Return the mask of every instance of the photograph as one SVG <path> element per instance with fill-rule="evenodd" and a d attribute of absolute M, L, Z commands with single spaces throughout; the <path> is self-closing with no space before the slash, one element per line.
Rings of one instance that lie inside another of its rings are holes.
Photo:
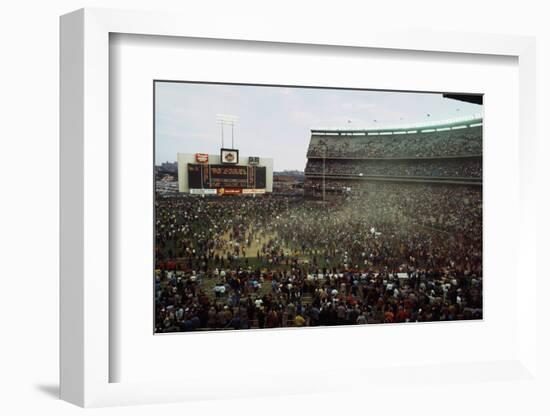
<path fill-rule="evenodd" d="M 380 324 L 483 320 L 483 95 L 454 92 L 399 91 L 154 80 L 154 92 L 154 271 L 154 334 L 166 333 Z"/>

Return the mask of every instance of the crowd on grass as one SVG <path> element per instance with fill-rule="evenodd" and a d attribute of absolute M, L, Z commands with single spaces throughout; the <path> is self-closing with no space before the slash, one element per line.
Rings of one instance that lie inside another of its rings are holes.
<path fill-rule="evenodd" d="M 156 199 L 155 290 L 155 323 L 157 333 L 211 329 L 263 328 L 477 319 L 482 318 L 482 200 L 480 187 L 382 183 L 370 183 L 324 203 L 293 196 L 264 195 L 254 198 L 248 196 L 200 197 L 189 195 Z"/>

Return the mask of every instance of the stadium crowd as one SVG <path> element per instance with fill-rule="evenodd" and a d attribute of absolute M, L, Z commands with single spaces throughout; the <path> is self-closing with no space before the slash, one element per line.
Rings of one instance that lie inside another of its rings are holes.
<path fill-rule="evenodd" d="M 450 159 L 425 159 L 391 160 L 376 159 L 370 160 L 330 159 L 325 160 L 324 165 L 324 171 L 325 175 L 361 176 L 402 176 L 425 177 L 447 177 L 478 178 L 482 178 L 482 162 L 480 157 L 472 158 Z M 312 174 L 323 175 L 323 159 L 309 159 L 306 166 L 305 173 L 310 175 Z"/>
<path fill-rule="evenodd" d="M 312 135 L 307 155 L 309 157 L 346 158 L 378 158 L 433 157 L 447 157 L 482 154 L 482 126 L 461 129 L 429 132 L 419 132 L 412 134 L 370 135 L 320 135 L 316 134 Z"/>
<path fill-rule="evenodd" d="M 273 328 L 277 327 L 477 319 L 482 317 L 482 275 L 481 190 L 475 187 L 414 184 L 370 183 L 326 204 L 290 196 L 264 195 L 260 197 L 199 197 L 188 195 L 156 199 L 156 232 L 155 317 L 156 332 L 166 332 L 213 329 Z"/>

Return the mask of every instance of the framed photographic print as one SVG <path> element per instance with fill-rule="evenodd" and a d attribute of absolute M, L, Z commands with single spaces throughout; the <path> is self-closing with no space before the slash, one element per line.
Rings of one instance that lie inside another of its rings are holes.
<path fill-rule="evenodd" d="M 482 200 L 483 124 L 483 96 L 479 94 L 460 94 L 252 85 L 154 81 L 155 106 L 155 333 L 193 332 L 221 330 L 292 328 L 344 325 L 478 320 L 483 318 Z M 223 124 L 218 133 L 214 115 L 223 111 L 238 115 L 240 125 L 235 135 L 235 125 L 231 125 L 232 150 L 221 147 L 220 165 L 216 160 L 218 148 L 224 144 Z M 263 155 L 239 158 L 239 149 Z"/>
<path fill-rule="evenodd" d="M 388 31 L 374 27 L 328 36 L 320 26 L 306 33 L 265 25 L 261 31 L 242 20 L 242 35 L 235 35 L 229 22 L 210 29 L 188 15 L 84 9 L 61 18 L 61 398 L 84 407 L 268 395 L 367 391 L 380 398 L 417 389 L 459 383 L 463 394 L 470 387 L 496 399 L 504 382 L 511 391 L 537 391 L 543 386 L 536 372 L 537 322 L 528 318 L 536 314 L 535 220 L 533 205 L 535 88 L 533 39 L 516 36 Z M 232 383 L 219 376 L 221 362 Z"/>

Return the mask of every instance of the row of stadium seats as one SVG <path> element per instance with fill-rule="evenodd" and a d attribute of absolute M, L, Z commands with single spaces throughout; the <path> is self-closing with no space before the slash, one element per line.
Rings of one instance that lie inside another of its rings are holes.
<path fill-rule="evenodd" d="M 460 129 L 429 132 L 421 132 L 409 134 L 375 135 L 360 136 L 344 135 L 323 135 L 313 134 L 310 143 L 307 154 L 308 158 L 316 157 L 335 158 L 407 158 L 430 157 L 444 157 L 482 155 L 482 126 L 477 126 Z"/>
<path fill-rule="evenodd" d="M 353 160 L 329 159 L 324 162 L 320 159 L 309 159 L 306 166 L 305 173 L 307 175 L 348 176 L 401 176 L 424 177 L 482 178 L 482 161 L 480 157 L 475 158 L 457 159 L 437 159 L 403 160 Z"/>

